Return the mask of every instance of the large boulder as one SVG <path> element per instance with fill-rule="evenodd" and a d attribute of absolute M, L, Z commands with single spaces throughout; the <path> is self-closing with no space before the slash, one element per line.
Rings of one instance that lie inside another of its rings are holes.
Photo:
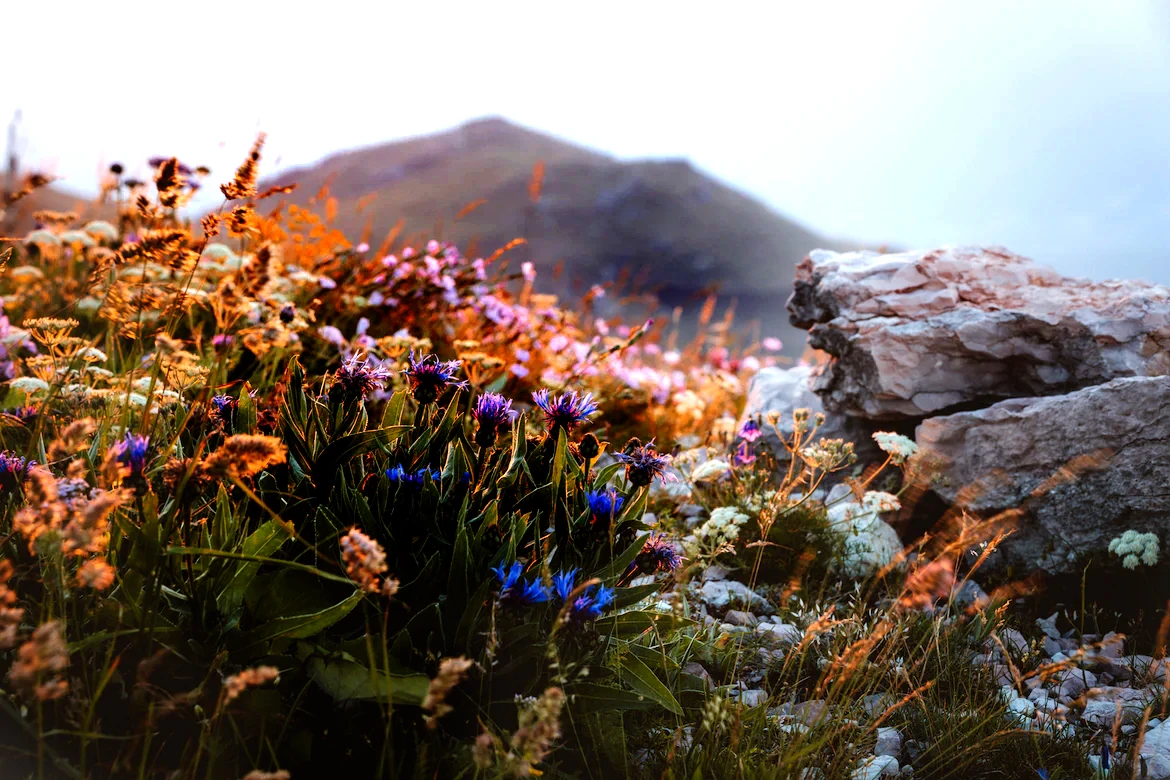
<path fill-rule="evenodd" d="M 985 516 L 1020 507 L 1025 514 L 1014 518 L 1014 532 L 996 554 L 1024 569 L 1038 568 L 1052 572 L 1073 572 L 1078 555 L 1106 552 L 1110 541 L 1129 529 L 1155 533 L 1160 538 L 1170 537 L 1170 458 L 1166 457 L 1170 433 L 1170 376 L 1122 378 L 1055 397 L 1011 399 L 979 410 L 930 418 L 920 423 L 915 436 L 921 448 L 936 459 L 939 472 L 932 489 L 948 503 L 958 503 Z"/>
<path fill-rule="evenodd" d="M 920 418 L 965 408 L 985 406 L 1006 398 L 1058 395 L 1122 377 L 1170 374 L 1170 288 L 1133 281 L 1097 282 L 1068 278 L 1003 249 L 961 247 L 883 255 L 869 251 L 843 253 L 821 250 L 814 251 L 797 266 L 795 290 L 787 306 L 792 324 L 810 330 L 809 344 L 834 356 L 814 384 L 827 410 L 874 419 Z"/>

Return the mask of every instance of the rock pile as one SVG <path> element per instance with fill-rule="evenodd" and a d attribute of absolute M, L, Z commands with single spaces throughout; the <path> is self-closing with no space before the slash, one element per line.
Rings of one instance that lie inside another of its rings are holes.
<path fill-rule="evenodd" d="M 1002 249 L 952 248 L 899 254 L 813 252 L 798 266 L 795 291 L 788 305 L 792 323 L 809 330 L 809 343 L 833 356 L 821 373 L 804 377 L 828 411 L 853 419 L 834 423 L 842 429 L 859 423 L 917 424 L 916 442 L 934 458 L 939 475 L 931 487 L 937 496 L 988 516 L 1014 509 L 1024 510 L 999 562 L 1022 568 L 1068 573 L 1084 555 L 1105 552 L 1111 539 L 1130 529 L 1165 537 L 1170 531 L 1170 464 L 1163 442 L 1170 441 L 1170 288 L 1133 281 L 1097 282 L 1069 278 Z"/>

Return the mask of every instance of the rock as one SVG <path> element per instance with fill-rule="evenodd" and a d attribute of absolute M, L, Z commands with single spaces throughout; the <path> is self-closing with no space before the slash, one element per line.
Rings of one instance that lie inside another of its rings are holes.
<path fill-rule="evenodd" d="M 726 580 L 729 573 L 728 569 L 717 564 L 711 564 L 703 571 L 702 576 L 703 581 L 707 581 Z"/>
<path fill-rule="evenodd" d="M 1017 399 L 997 403 L 988 408 L 927 419 L 917 428 L 916 441 L 936 461 L 939 474 L 931 489 L 949 505 L 963 493 L 965 509 L 988 516 L 1023 506 L 1024 512 L 1014 521 L 1014 531 L 988 560 L 987 566 L 1013 564 L 1019 571 L 1076 572 L 1078 558 L 1093 553 L 1108 557 L 1108 542 L 1130 528 L 1170 535 L 1170 495 L 1163 487 L 1170 482 L 1170 460 L 1164 457 L 1165 441 L 1170 440 L 1170 376 L 1119 379 L 1057 397 Z M 1059 479 L 1060 469 L 1071 469 L 1076 479 Z"/>
<path fill-rule="evenodd" d="M 774 624 L 768 624 L 768 635 L 780 644 L 797 644 L 803 639 L 803 632 L 794 625 L 786 623 L 778 623 Z"/>
<path fill-rule="evenodd" d="M 729 580 L 705 581 L 699 590 L 699 596 L 708 604 L 718 609 L 726 607 L 733 601 L 750 606 L 754 604 L 764 604 L 765 600 L 745 585 L 737 581 Z"/>
<path fill-rule="evenodd" d="M 1114 659 L 1121 658 L 1124 653 L 1124 644 L 1125 636 L 1111 631 L 1104 636 L 1097 651 L 1099 655 Z"/>
<path fill-rule="evenodd" d="M 879 755 L 865 759 L 857 769 L 850 775 L 855 780 L 876 780 L 881 777 L 898 776 L 900 768 L 897 759 L 887 755 Z"/>
<path fill-rule="evenodd" d="M 830 493 L 827 500 L 827 518 L 831 528 L 842 535 L 845 548 L 840 568 L 847 576 L 860 579 L 871 575 L 891 563 L 904 548 L 896 531 L 875 512 L 864 509 L 855 499 L 843 497 L 850 495 L 850 489 L 845 485 L 838 485 Z"/>
<path fill-rule="evenodd" d="M 762 419 L 761 428 L 763 435 L 759 441 L 765 443 L 784 469 L 790 457 L 784 443 L 791 443 L 794 426 L 793 412 L 797 409 L 809 409 L 810 416 L 824 411 L 820 397 L 813 391 L 813 383 L 819 369 L 806 365 L 797 365 L 789 368 L 765 367 L 759 370 L 749 382 L 744 412 L 738 424 L 737 431 L 749 419 Z M 871 460 L 880 453 L 871 437 L 873 429 L 862 421 L 839 414 L 826 414 L 825 423 L 817 429 L 814 438 L 842 439 L 853 444 L 859 460 Z M 778 416 L 776 427 L 780 432 L 779 437 L 767 419 L 769 412 Z"/>
<path fill-rule="evenodd" d="M 732 693 L 733 697 L 738 698 L 741 703 L 748 707 L 754 707 L 759 706 L 767 702 L 769 695 L 766 690 L 760 689 L 749 689 Z"/>
<path fill-rule="evenodd" d="M 714 690 L 715 686 L 714 681 L 708 671 L 699 662 L 691 661 L 682 666 L 682 672 L 692 675 L 703 680 L 708 690 Z"/>
<path fill-rule="evenodd" d="M 1091 672 L 1074 668 L 1069 668 L 1058 672 L 1055 678 L 1059 685 L 1059 693 L 1062 697 L 1075 698 L 1079 696 L 1087 690 L 1097 685 L 1097 676 Z"/>
<path fill-rule="evenodd" d="M 1014 656 L 1020 656 L 1027 652 L 1029 646 L 1028 642 L 1021 632 L 1013 628 L 1008 628 L 999 632 L 999 637 L 1005 649 Z M 998 644 L 994 649 L 999 650 Z"/>
<path fill-rule="evenodd" d="M 1055 641 L 1061 639 L 1061 635 L 1059 631 L 1056 627 L 1056 623 L 1059 613 L 1054 613 L 1046 618 L 1039 618 L 1035 621 L 1037 626 L 1045 636 Z"/>
<path fill-rule="evenodd" d="M 834 356 L 814 385 L 828 411 L 875 419 L 922 418 L 960 405 L 985 404 L 996 399 L 1056 395 L 1123 377 L 1170 374 L 1170 359 L 1159 341 L 1170 338 L 1170 288 L 1133 281 L 1094 282 L 1070 278 L 1000 248 L 946 248 L 884 255 L 869 251 L 841 253 L 815 250 L 796 267 L 795 290 L 787 305 L 792 325 L 810 330 L 809 344 Z"/>
<path fill-rule="evenodd" d="M 738 610 L 729 610 L 726 614 L 724 618 L 726 622 L 736 626 L 754 627 L 760 623 L 758 617 L 749 612 Z"/>
<path fill-rule="evenodd" d="M 1098 727 L 1111 727 L 1118 718 L 1124 725 L 1139 722 L 1143 713 L 1143 703 L 1147 697 L 1146 693 L 1138 689 L 1107 687 L 1089 690 L 1088 699 L 1081 717 L 1085 722 Z"/>
<path fill-rule="evenodd" d="M 864 695 L 862 702 L 867 715 L 872 718 L 882 714 L 897 701 L 891 694 L 887 693 Z"/>
<path fill-rule="evenodd" d="M 1020 697 L 1016 697 L 1008 702 L 1008 710 L 1013 713 L 1022 720 L 1027 720 L 1035 713 L 1036 705 L 1028 699 Z"/>
<path fill-rule="evenodd" d="M 1166 721 L 1146 732 L 1139 753 L 1140 757 L 1145 759 L 1148 776 L 1151 780 L 1167 780 L 1170 776 L 1170 721 Z"/>
<path fill-rule="evenodd" d="M 900 733 L 897 729 L 888 727 L 879 727 L 877 731 L 877 738 L 874 750 L 874 754 L 878 756 L 890 756 L 897 757 L 901 751 L 902 741 L 902 737 Z"/>
<path fill-rule="evenodd" d="M 990 598 L 974 580 L 968 579 L 960 587 L 955 590 L 952 596 L 952 601 L 955 606 L 964 609 L 970 608 L 981 609 L 990 603 Z"/>

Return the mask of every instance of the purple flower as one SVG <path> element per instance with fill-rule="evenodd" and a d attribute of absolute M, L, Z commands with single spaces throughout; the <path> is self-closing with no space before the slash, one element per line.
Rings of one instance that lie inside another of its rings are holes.
<path fill-rule="evenodd" d="M 215 395 L 211 400 L 211 417 L 225 424 L 230 424 L 235 412 L 238 407 L 238 399 L 225 394 Z"/>
<path fill-rule="evenodd" d="M 519 562 L 515 562 L 506 570 L 502 564 L 493 570 L 500 582 L 499 599 L 501 603 L 519 606 L 531 606 L 548 601 L 550 594 L 548 588 L 536 579 L 525 582 L 520 579 L 524 568 Z"/>
<path fill-rule="evenodd" d="M 551 396 L 547 388 L 533 393 L 533 401 L 543 411 L 546 423 L 550 434 L 554 434 L 560 428 L 570 431 L 578 425 L 588 420 L 599 409 L 591 393 L 580 396 L 574 391 L 558 396 Z"/>
<path fill-rule="evenodd" d="M 467 382 L 455 380 L 455 374 L 462 362 L 458 360 L 441 362 L 435 354 L 427 355 L 416 361 L 413 350 L 409 357 L 410 366 L 403 372 L 407 377 L 415 400 L 421 404 L 428 404 L 436 401 L 441 393 L 449 386 L 462 388 L 467 386 Z"/>
<path fill-rule="evenodd" d="M 476 444 L 481 447 L 488 447 L 494 444 L 498 434 L 509 426 L 517 414 L 512 408 L 512 401 L 497 393 L 487 393 L 480 396 L 472 410 L 472 417 L 476 420 L 478 427 L 475 438 Z"/>
<path fill-rule="evenodd" d="M 739 432 L 739 437 L 748 442 L 753 442 L 760 438 L 762 434 L 760 427 L 756 421 L 749 418 L 743 425 Z"/>
<path fill-rule="evenodd" d="M 371 365 L 369 359 L 359 361 L 356 355 L 344 362 L 337 371 L 329 393 L 330 400 L 340 403 L 364 399 L 368 393 L 383 386 L 383 381 L 390 376 L 390 372 L 378 364 Z"/>
<path fill-rule="evenodd" d="M 580 569 L 574 568 L 557 574 L 552 577 L 554 591 L 562 601 L 568 600 L 574 589 L 577 576 Z"/>
<path fill-rule="evenodd" d="M 27 477 L 28 469 L 37 463 L 31 460 L 26 462 L 24 458 L 4 450 L 0 455 L 0 488 L 6 491 L 14 488 Z"/>
<path fill-rule="evenodd" d="M 600 617 L 605 608 L 613 604 L 614 598 L 614 591 L 609 587 L 602 585 L 588 587 L 583 594 L 574 600 L 569 613 L 569 620 L 580 623 L 589 620 L 594 620 Z"/>
<path fill-rule="evenodd" d="M 626 479 L 635 487 L 641 487 L 649 485 L 656 477 L 665 482 L 678 480 L 675 476 L 667 470 L 671 460 L 669 456 L 662 456 L 657 453 L 653 442 L 643 445 L 636 439 L 632 439 L 625 452 L 616 454 L 616 459 L 626 465 Z"/>
<path fill-rule="evenodd" d="M 757 458 L 747 441 L 742 441 L 737 447 L 733 456 L 733 461 L 736 465 L 743 466 L 748 466 L 755 462 Z"/>
<path fill-rule="evenodd" d="M 149 438 L 126 431 L 125 438 L 121 441 L 114 443 L 111 447 L 115 460 L 129 471 L 129 477 L 141 477 L 144 471 L 147 452 L 149 447 Z"/>
<path fill-rule="evenodd" d="M 235 336 L 228 334 L 217 334 L 211 338 L 211 345 L 217 349 L 226 349 L 233 345 L 235 341 Z"/>
<path fill-rule="evenodd" d="M 651 574 L 657 572 L 669 572 L 678 569 L 681 565 L 683 560 L 672 540 L 661 534 L 652 534 L 645 543 L 635 562 L 636 567 L 644 574 Z"/>

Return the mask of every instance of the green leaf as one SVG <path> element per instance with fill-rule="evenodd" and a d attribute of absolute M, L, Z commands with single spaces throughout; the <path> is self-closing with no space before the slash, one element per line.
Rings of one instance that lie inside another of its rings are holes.
<path fill-rule="evenodd" d="M 579 683 L 570 687 L 568 691 L 572 698 L 574 709 L 582 713 L 635 710 L 647 711 L 656 709 L 657 703 L 644 695 L 625 690 L 595 683 Z"/>
<path fill-rule="evenodd" d="M 594 624 L 599 633 L 612 634 L 619 638 L 633 637 L 654 629 L 665 635 L 682 628 L 695 625 L 694 621 L 670 614 L 650 611 L 628 611 L 620 614 L 599 618 Z"/>
<path fill-rule="evenodd" d="M 307 638 L 315 635 L 342 619 L 359 604 L 365 594 L 362 590 L 355 590 L 353 594 L 342 601 L 326 609 L 310 613 L 283 617 L 271 620 L 245 633 L 241 641 L 242 647 L 251 647 L 266 641 L 278 638 Z"/>
<path fill-rule="evenodd" d="M 485 393 L 498 393 L 502 391 L 508 380 L 508 374 L 504 373 L 486 386 L 484 390 Z"/>
<path fill-rule="evenodd" d="M 312 466 L 312 477 L 319 492 L 323 495 L 327 495 L 332 486 L 339 468 L 353 458 L 379 447 L 386 448 L 413 427 L 408 425 L 387 427 L 343 436 L 331 442 L 321 453 Z"/>
<path fill-rule="evenodd" d="M 511 460 L 506 471 L 497 482 L 497 488 L 502 489 L 510 487 L 514 484 L 522 470 L 525 470 L 525 459 L 527 442 L 525 428 L 524 415 L 518 415 L 513 425 L 512 440 L 513 444 Z"/>
<path fill-rule="evenodd" d="M 241 604 L 245 593 L 260 567 L 260 562 L 242 562 L 233 569 L 229 568 L 227 573 L 228 578 L 216 598 L 216 605 L 222 615 L 232 615 Z M 278 550 L 289 536 L 283 526 L 274 520 L 266 522 L 244 540 L 241 553 L 246 556 L 269 557 Z"/>
<path fill-rule="evenodd" d="M 625 574 L 637 556 L 641 551 L 650 535 L 647 533 L 639 536 L 616 558 L 608 565 L 604 567 L 593 575 L 605 581 L 611 581 Z"/>
<path fill-rule="evenodd" d="M 632 653 L 625 653 L 618 656 L 622 680 L 636 692 L 656 702 L 670 712 L 676 715 L 682 715 L 683 711 L 680 705 L 665 685 L 642 660 Z"/>
<path fill-rule="evenodd" d="M 324 658 L 316 656 L 309 659 L 308 670 L 310 678 L 336 701 L 367 700 L 386 701 L 388 697 L 395 703 L 420 706 L 426 695 L 431 681 L 423 674 L 403 675 L 388 675 L 382 672 L 374 671 L 357 662 L 340 657 Z"/>
<path fill-rule="evenodd" d="M 234 425 L 236 433 L 250 434 L 255 433 L 257 426 L 257 408 L 251 396 L 247 391 L 246 383 L 240 394 L 234 417 Z"/>
<path fill-rule="evenodd" d="M 658 593 L 662 590 L 662 586 L 658 582 L 639 586 L 619 588 L 615 589 L 614 608 L 618 610 L 628 608 Z"/>
<path fill-rule="evenodd" d="M 593 490 L 599 490 L 608 485 L 618 471 L 623 468 L 623 464 L 619 462 L 615 462 L 601 469 L 597 474 L 594 480 Z"/>

